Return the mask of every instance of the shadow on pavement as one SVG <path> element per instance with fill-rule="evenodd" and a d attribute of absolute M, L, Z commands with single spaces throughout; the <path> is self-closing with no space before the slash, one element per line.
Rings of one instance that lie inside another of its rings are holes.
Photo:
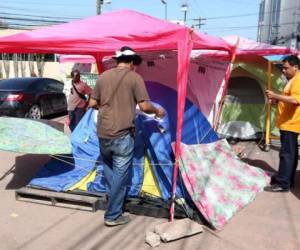
<path fill-rule="evenodd" d="M 43 117 L 45 119 L 50 120 L 52 119 L 60 121 L 61 120 L 65 119 L 65 115 L 66 117 L 68 113 L 66 110 L 65 112 L 54 114 Z"/>
<path fill-rule="evenodd" d="M 270 148 L 271 149 L 274 151 L 279 152 L 280 150 L 280 145 L 271 145 Z"/>
<path fill-rule="evenodd" d="M 254 159 L 244 158 L 241 159 L 241 160 L 250 165 L 256 167 L 260 168 L 271 173 L 275 173 L 276 172 L 274 168 L 267 163 L 266 161 Z"/>
<path fill-rule="evenodd" d="M 260 160 L 251 159 L 247 158 L 244 158 L 241 160 L 248 164 L 262 169 L 265 171 L 270 172 L 268 173 L 273 174 L 277 173 L 276 169 L 272 168 L 267 162 Z M 291 193 L 294 194 L 300 201 L 300 170 L 297 170 L 295 176 L 295 187 L 291 189 Z"/>
<path fill-rule="evenodd" d="M 60 132 L 64 132 L 64 128 L 67 117 L 67 113 L 65 112 L 63 113 L 62 113 L 45 117 L 43 119 L 37 120 L 35 121 L 40 122 L 52 127 L 53 128 L 59 130 Z"/>
<path fill-rule="evenodd" d="M 49 161 L 50 157 L 48 155 L 26 154 L 28 155 L 17 156 L 15 159 L 15 165 L 11 168 L 12 169 L 8 172 L 13 174 L 13 176 L 9 183 L 6 185 L 6 189 L 18 189 L 27 185 L 35 174 L 39 168 Z"/>

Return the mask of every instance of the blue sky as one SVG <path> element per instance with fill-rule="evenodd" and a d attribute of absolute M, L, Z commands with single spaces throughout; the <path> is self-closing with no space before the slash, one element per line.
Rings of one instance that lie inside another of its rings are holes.
<path fill-rule="evenodd" d="M 206 18 L 201 27 L 201 31 L 211 35 L 222 36 L 233 34 L 256 40 L 259 5 L 260 0 L 171 0 L 167 0 L 167 9 L 168 19 L 173 20 L 183 20 L 184 14 L 180 8 L 182 4 L 187 4 L 189 8 L 187 14 L 187 24 L 190 26 L 197 23 L 194 19 L 200 18 Z M 33 0 L 0 0 L 0 17 L 15 17 L 20 18 L 20 15 L 26 15 L 27 18 L 38 18 L 36 16 L 80 18 L 95 15 L 96 13 L 96 0 Z M 165 7 L 160 0 L 111 0 L 112 4 L 106 4 L 102 5 L 102 12 L 104 13 L 124 8 L 136 10 L 162 19 L 165 19 Z M 10 21 L 19 24 L 20 20 Z"/>

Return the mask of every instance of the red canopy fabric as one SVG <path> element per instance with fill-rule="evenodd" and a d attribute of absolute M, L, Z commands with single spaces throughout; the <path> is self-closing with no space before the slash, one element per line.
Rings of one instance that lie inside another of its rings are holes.
<path fill-rule="evenodd" d="M 221 39 L 198 33 L 197 34 L 188 28 L 162 20 L 137 12 L 129 10 L 122 10 L 67 23 L 45 28 L 0 38 L 0 52 L 9 53 L 49 53 L 72 54 L 85 54 L 92 55 L 97 59 L 99 70 L 101 66 L 100 62 L 104 56 L 113 54 L 115 50 L 127 45 L 138 51 L 148 51 L 177 50 L 178 54 L 177 82 L 178 96 L 178 112 L 177 129 L 176 152 L 176 164 L 174 169 L 175 177 L 177 172 L 180 150 L 181 134 L 186 92 L 191 50 L 196 49 L 221 50 L 231 53 L 233 47 Z M 172 185 L 176 185 L 176 176 Z"/>

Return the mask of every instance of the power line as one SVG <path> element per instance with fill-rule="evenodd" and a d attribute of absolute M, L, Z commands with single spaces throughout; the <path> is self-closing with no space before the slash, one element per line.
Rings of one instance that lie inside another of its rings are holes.
<path fill-rule="evenodd" d="M 252 4 L 257 5 L 257 4 L 252 2 L 248 2 L 237 0 L 226 0 L 226 2 L 229 2 L 237 4 Z"/>
<path fill-rule="evenodd" d="M 0 30 L 6 29 L 10 29 L 25 30 L 33 30 L 39 28 L 45 27 L 49 27 L 49 25 L 42 25 L 28 24 L 24 24 L 12 23 L 7 26 L 8 25 L 4 25 L 0 24 Z"/>
<path fill-rule="evenodd" d="M 54 24 L 37 23 L 23 23 L 13 22 L 11 23 L 4 23 L 0 24 L 0 26 L 8 28 L 12 27 L 10 26 L 13 25 L 23 26 L 26 27 L 24 26 L 35 27 L 48 27 L 54 25 Z"/>
<path fill-rule="evenodd" d="M 16 10 L 19 11 L 32 11 L 32 9 L 21 8 L 7 7 L 0 6 L 0 9 L 6 9 L 16 11 Z"/>
<path fill-rule="evenodd" d="M 208 20 L 219 19 L 227 19 L 239 17 L 243 17 L 257 15 L 260 13 L 256 12 L 258 13 L 251 13 L 236 15 L 224 16 L 208 17 L 204 18 Z M 287 9 L 283 9 L 278 12 L 282 12 L 287 11 L 291 9 L 295 9 L 293 8 L 285 8 Z M 278 11 L 267 11 L 269 12 L 264 12 L 265 14 L 269 14 L 277 12 Z M 194 20 L 192 19 L 187 19 L 190 20 Z"/>
<path fill-rule="evenodd" d="M 236 30 L 245 29 L 257 28 L 257 25 L 253 25 L 255 26 L 244 26 L 228 27 L 217 27 L 205 29 L 205 31 L 209 30 L 210 31 L 232 31 Z"/>
<path fill-rule="evenodd" d="M 18 30 L 30 30 L 28 31 L 33 30 L 33 28 L 19 27 L 12 26 L 8 28 L 11 28 L 9 29 Z M 0 24 L 0 30 L 3 29 L 7 29 L 7 27 L 2 27 Z"/>
<path fill-rule="evenodd" d="M 22 8 L 10 7 L 0 6 L 0 10 L 6 10 L 19 11 L 23 12 L 25 11 L 29 12 L 36 11 L 41 11 L 40 6 L 39 7 L 38 5 L 39 9 L 29 8 L 31 9 L 27 8 Z M 77 11 L 80 11 L 80 9 L 77 9 Z M 74 10 L 73 8 L 72 10 Z"/>
<path fill-rule="evenodd" d="M 0 16 L 0 20 L 9 20 L 18 21 L 35 22 L 39 22 L 54 23 L 58 24 L 62 23 L 66 23 L 66 21 L 62 21 L 48 20 L 41 19 L 25 18 L 18 18 L 10 17 Z"/>
<path fill-rule="evenodd" d="M 71 20 L 76 19 L 74 20 L 79 19 L 81 18 L 77 17 L 66 17 L 50 16 L 44 16 L 34 15 L 24 14 L 14 13 L 4 12 L 0 12 L 0 14 L 5 15 L 14 16 L 18 16 L 33 17 L 45 18 L 54 19 L 73 19 Z"/>
<path fill-rule="evenodd" d="M 254 26 L 240 26 L 224 27 L 217 27 L 205 29 L 206 30 L 213 30 L 222 31 L 227 30 L 225 31 L 232 30 L 246 29 L 251 28 L 257 28 L 257 25 L 252 25 Z M 292 25 L 295 23 L 293 22 L 287 22 L 289 23 L 284 23 L 280 24 L 280 26 L 287 25 Z M 272 26 L 274 25 L 262 25 L 259 27 L 267 27 Z"/>
<path fill-rule="evenodd" d="M 6 3 L 9 2 L 9 4 L 20 4 L 18 3 L 23 4 L 27 3 L 34 4 L 39 4 L 41 3 L 40 0 L 25 0 L 27 1 L 21 0 L 9 0 L 4 4 L 8 4 Z M 60 2 L 64 2 L 68 4 L 68 3 L 70 4 L 74 4 L 76 2 L 80 4 L 81 2 L 82 4 L 82 0 L 65 0 Z M 54 2 L 49 0 L 48 1 L 46 0 L 42 3 L 45 4 L 52 4 L 56 5 L 56 3 L 52 3 Z M 88 3 L 88 1 L 92 2 L 94 0 L 86 0 Z"/>
<path fill-rule="evenodd" d="M 204 18 L 198 17 L 200 18 L 196 18 L 192 20 L 198 23 L 192 25 L 192 27 L 198 27 L 199 31 L 200 30 L 202 25 L 204 25 L 206 24 L 201 22 L 207 20 Z"/>
<path fill-rule="evenodd" d="M 3 28 L 11 28 L 13 26 L 21 26 L 28 27 L 26 26 L 31 27 L 47 27 L 51 25 L 43 24 L 31 24 L 15 23 L 6 23 L 3 25 L 4 24 L 0 24 L 0 27 Z"/>
<path fill-rule="evenodd" d="M 37 6 L 38 4 L 39 8 L 41 3 L 40 1 L 34 2 L 25 1 L 19 2 L 14 1 L 10 0 L 9 3 L 6 2 L 4 6 L 4 7 L 6 6 L 10 7 L 12 6 L 8 4 L 11 4 L 14 5 L 19 3 L 23 5 L 29 5 L 27 6 L 33 5 Z M 47 2 L 43 1 L 43 6 L 70 6 L 77 7 L 74 4 L 74 2 L 66 3 L 62 2 L 64 1 L 58 2 Z M 83 5 L 78 5 L 78 8 L 86 7 L 90 8 L 90 6 L 94 6 L 92 4 L 89 6 L 85 4 L 84 5 L 82 4 Z"/>

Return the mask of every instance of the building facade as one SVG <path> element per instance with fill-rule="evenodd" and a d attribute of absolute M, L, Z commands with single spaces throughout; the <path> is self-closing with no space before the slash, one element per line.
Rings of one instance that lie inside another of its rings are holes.
<path fill-rule="evenodd" d="M 275 44 L 300 49 L 300 0 L 261 0 L 260 4 L 258 26 L 257 41 L 271 44 Z"/>

